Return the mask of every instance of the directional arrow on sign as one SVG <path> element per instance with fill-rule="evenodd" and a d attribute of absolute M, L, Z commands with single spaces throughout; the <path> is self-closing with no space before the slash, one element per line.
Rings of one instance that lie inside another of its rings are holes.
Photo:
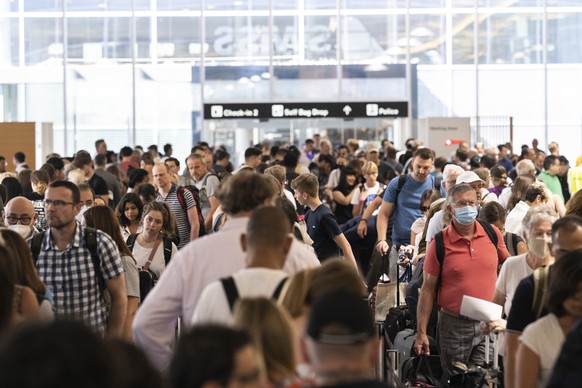
<path fill-rule="evenodd" d="M 352 110 L 352 109 L 349 105 L 345 105 L 347 106 L 344 106 L 343 111 L 347 116 L 349 116 Z"/>

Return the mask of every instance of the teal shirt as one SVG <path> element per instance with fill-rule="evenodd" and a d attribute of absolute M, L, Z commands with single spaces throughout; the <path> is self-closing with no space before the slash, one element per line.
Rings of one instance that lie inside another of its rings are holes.
<path fill-rule="evenodd" d="M 563 202 L 564 199 L 562 190 L 560 182 L 558 177 L 550 174 L 546 171 L 544 170 L 536 177 L 539 179 L 545 182 L 551 192 L 560 196 Z"/>

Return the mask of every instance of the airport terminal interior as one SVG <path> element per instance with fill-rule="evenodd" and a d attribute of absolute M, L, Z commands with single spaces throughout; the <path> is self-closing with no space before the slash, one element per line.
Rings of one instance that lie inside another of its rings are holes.
<path fill-rule="evenodd" d="M 535 136 L 543 145 L 556 140 L 570 160 L 577 158 L 582 142 L 582 4 L 575 0 L 127 0 L 0 0 L 0 121 L 52 122 L 55 152 L 71 156 L 77 149 L 90 149 L 97 138 L 105 138 L 112 149 L 136 145 L 173 143 L 177 155 L 186 156 L 191 146 L 200 140 L 225 145 L 237 160 L 248 145 L 264 141 L 289 141 L 299 144 L 317 132 L 337 144 L 350 138 L 366 141 L 388 138 L 401 148 L 406 137 L 418 135 L 418 120 L 430 117 L 465 117 L 471 120 L 471 143 L 483 142 L 487 147 L 511 140 L 515 145 L 529 144 Z M 402 108 L 384 107 L 388 114 L 371 115 L 352 106 L 359 103 L 395 103 Z M 248 115 L 214 117 L 210 108 L 230 104 L 228 111 L 247 111 Z M 297 104 L 299 114 L 290 109 L 274 116 L 269 105 Z M 317 114 L 319 107 L 328 113 Z"/>

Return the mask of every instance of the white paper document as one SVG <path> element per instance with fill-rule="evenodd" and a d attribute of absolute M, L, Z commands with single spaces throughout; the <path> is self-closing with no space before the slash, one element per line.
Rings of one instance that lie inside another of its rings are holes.
<path fill-rule="evenodd" d="M 464 295 L 461 304 L 460 315 L 476 320 L 486 322 L 501 319 L 502 315 L 502 306 L 488 301 Z"/>

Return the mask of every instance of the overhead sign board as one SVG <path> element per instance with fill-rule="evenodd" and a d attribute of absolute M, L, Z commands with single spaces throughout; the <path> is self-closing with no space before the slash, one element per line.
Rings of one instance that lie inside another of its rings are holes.
<path fill-rule="evenodd" d="M 408 102 L 396 101 L 398 102 L 351 102 L 283 103 L 259 103 L 221 104 L 217 103 L 209 104 L 204 104 L 204 119 L 210 119 L 266 119 L 289 118 L 364 118 L 385 117 L 395 118 L 408 116 Z"/>

